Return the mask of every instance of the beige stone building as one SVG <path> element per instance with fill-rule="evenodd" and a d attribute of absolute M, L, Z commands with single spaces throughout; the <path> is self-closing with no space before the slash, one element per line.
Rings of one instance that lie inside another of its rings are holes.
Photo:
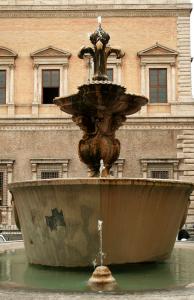
<path fill-rule="evenodd" d="M 97 28 L 97 16 L 102 16 L 102 26 L 111 36 L 110 45 L 119 47 L 126 53 L 122 59 L 117 60 L 115 56 L 110 57 L 108 63 L 108 73 L 111 81 L 125 86 L 130 93 L 142 94 L 150 98 L 149 104 L 138 113 L 127 118 L 126 124 L 116 133 L 122 145 L 120 158 L 113 167 L 112 173 L 118 177 L 138 177 L 171 178 L 194 182 L 194 101 L 191 94 L 190 19 L 191 5 L 189 0 L 40 0 L 1 0 L 0 5 L 0 195 L 1 227 L 8 227 L 14 224 L 11 211 L 11 196 L 7 189 L 7 183 L 14 181 L 28 180 L 40 178 L 87 176 L 87 168 L 78 160 L 77 145 L 82 133 L 71 120 L 71 116 L 61 112 L 52 102 L 53 97 L 74 93 L 79 85 L 91 80 L 92 74 L 92 63 L 90 57 L 81 60 L 76 56 L 82 45 L 89 45 L 88 35 Z M 193 195 L 187 221 L 189 227 L 194 223 L 194 197 Z"/>

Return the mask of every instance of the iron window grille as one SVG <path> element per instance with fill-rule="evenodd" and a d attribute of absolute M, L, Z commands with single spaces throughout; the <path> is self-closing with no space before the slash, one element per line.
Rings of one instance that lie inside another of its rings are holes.
<path fill-rule="evenodd" d="M 41 179 L 48 179 L 55 178 L 59 178 L 59 172 L 57 171 L 42 171 L 41 174 Z"/>

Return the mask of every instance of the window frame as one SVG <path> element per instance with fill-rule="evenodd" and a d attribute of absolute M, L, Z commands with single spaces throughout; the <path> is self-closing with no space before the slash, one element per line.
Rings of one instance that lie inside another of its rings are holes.
<path fill-rule="evenodd" d="M 42 101 L 42 70 L 45 69 L 59 69 L 60 71 L 60 81 L 59 96 L 64 96 L 68 94 L 68 72 L 69 60 L 72 54 L 68 52 L 57 48 L 52 46 L 48 46 L 48 47 L 41 49 L 38 50 L 34 52 L 30 55 L 33 61 L 34 75 L 34 97 L 32 103 L 32 114 L 34 115 L 38 115 L 39 111 L 38 106 L 41 105 L 54 106 L 54 104 L 43 104 Z"/>
<path fill-rule="evenodd" d="M 3 180 L 2 195 L 2 205 L 0 203 L 0 207 L 1 206 L 7 206 L 7 181 L 8 183 L 7 169 L 5 165 L 0 165 L 0 173 L 4 174 L 3 175 Z"/>
<path fill-rule="evenodd" d="M 31 162 L 32 178 L 34 180 L 42 180 L 41 177 L 41 172 L 59 172 L 59 177 L 57 178 L 66 178 L 68 177 L 69 161 L 71 160 L 67 159 L 47 159 L 42 158 L 38 159 L 31 159 L 30 162 Z"/>
<path fill-rule="evenodd" d="M 168 104 L 171 98 L 172 93 L 171 86 L 171 81 L 170 77 L 171 75 L 171 71 L 169 65 L 165 64 L 159 65 L 154 64 L 150 64 L 146 66 L 146 85 L 145 96 L 147 96 L 149 100 L 150 98 L 150 69 L 166 69 L 167 71 L 167 97 L 166 102 L 149 102 L 150 105 L 164 105 Z"/>
<path fill-rule="evenodd" d="M 62 170 L 58 170 L 54 169 L 56 170 L 50 169 L 52 170 L 45 169 L 47 170 L 41 170 L 40 175 L 41 179 L 40 177 L 41 180 L 46 179 L 63 178 L 62 177 L 61 173 L 60 171 Z M 48 174 L 50 173 L 57 174 L 57 176 L 44 176 L 42 175 L 47 173 Z"/>
<path fill-rule="evenodd" d="M 125 161 L 125 159 L 121 158 L 120 158 L 116 160 L 113 165 L 110 171 L 110 172 L 114 177 L 115 178 L 122 178 L 123 176 Z"/>
<path fill-rule="evenodd" d="M 155 106 L 156 105 L 170 105 L 168 104 L 176 102 L 176 67 L 176 63 L 177 57 L 179 53 L 176 51 L 160 44 L 158 42 L 150 47 L 146 49 L 139 51 L 137 54 L 140 60 L 141 84 L 141 94 L 149 98 L 149 68 L 167 68 L 167 103 L 154 103 L 148 102 L 148 106 L 144 107 L 143 111 L 146 112 L 149 105 Z"/>
<path fill-rule="evenodd" d="M 3 187 L 3 191 L 4 197 L 2 205 L 0 206 L 0 210 L 3 217 L 2 218 L 2 223 L 0 224 L 0 228 L 6 228 L 6 226 L 11 226 L 12 224 L 12 202 L 11 204 L 12 198 L 11 194 L 8 189 L 8 184 L 12 182 L 13 176 L 13 170 L 14 160 L 10 159 L 0 159 L 0 172 L 3 172 L 4 180 Z"/>
<path fill-rule="evenodd" d="M 11 116 L 14 116 L 15 112 L 14 101 L 14 87 L 15 67 L 15 61 L 18 55 L 17 54 L 17 53 L 12 50 L 5 47 L 0 47 L 0 70 L 5 70 L 6 72 L 6 99 L 5 103 L 0 104 L 0 107 L 7 106 L 7 114 Z"/>
<path fill-rule="evenodd" d="M 5 103 L 0 104 L 0 106 L 12 104 L 14 104 L 13 93 L 14 82 L 13 81 L 13 72 L 14 66 L 12 65 L 13 66 L 0 65 L 0 71 L 5 71 L 6 73 L 6 89 L 5 87 L 6 92 Z"/>
<path fill-rule="evenodd" d="M 62 178 L 62 166 L 61 164 L 49 163 L 40 163 L 42 164 L 38 164 L 37 169 L 37 180 L 42 180 L 45 178 L 42 178 L 42 173 L 44 172 L 53 173 L 58 172 L 58 177 L 56 178 Z M 52 179 L 53 179 L 57 177 L 52 177 Z"/>
<path fill-rule="evenodd" d="M 44 104 L 43 101 L 43 82 L 42 71 L 45 70 L 59 70 L 59 76 L 60 80 L 59 87 L 59 97 L 63 95 L 63 96 L 65 95 L 64 86 L 64 82 L 62 82 L 62 78 L 64 78 L 63 73 L 63 67 L 56 65 L 49 66 L 43 65 L 44 66 L 39 66 L 38 71 L 38 81 L 37 86 L 38 84 L 37 94 L 38 92 L 37 97 L 38 103 L 43 105 L 46 106 L 54 106 L 54 104 Z"/>
<path fill-rule="evenodd" d="M 179 159 L 163 158 L 159 158 L 157 159 L 140 159 L 141 168 L 142 172 L 143 178 L 149 178 L 151 179 L 153 177 L 150 177 L 152 171 L 168 171 L 169 173 L 169 180 L 172 179 L 178 180 L 178 173 Z"/>
<path fill-rule="evenodd" d="M 109 66 L 107 68 L 107 77 L 108 75 L 108 70 L 112 70 L 112 80 L 107 79 L 111 82 L 114 82 L 114 76 L 115 78 L 114 73 L 114 68 Z"/>

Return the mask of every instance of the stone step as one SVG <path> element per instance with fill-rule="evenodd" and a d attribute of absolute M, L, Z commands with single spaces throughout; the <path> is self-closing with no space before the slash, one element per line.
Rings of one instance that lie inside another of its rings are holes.
<path fill-rule="evenodd" d="M 192 216 L 187 216 L 186 223 L 193 223 L 194 225 L 194 215 L 190 215 Z"/>
<path fill-rule="evenodd" d="M 180 171 L 194 171 L 194 164 L 181 164 L 179 168 Z"/>
<path fill-rule="evenodd" d="M 188 216 L 194 216 L 194 208 L 189 208 L 188 212 Z"/>
<path fill-rule="evenodd" d="M 183 132 L 184 135 L 189 135 L 187 134 L 191 135 L 194 135 L 194 130 L 190 129 L 184 129 Z"/>
<path fill-rule="evenodd" d="M 189 141 L 185 143 L 182 143 L 183 147 L 186 148 L 190 148 L 194 149 L 194 142 L 192 143 Z"/>
<path fill-rule="evenodd" d="M 183 175 L 186 176 L 193 176 L 194 179 L 194 171 L 184 171 Z"/>
<path fill-rule="evenodd" d="M 192 201 L 190 202 L 189 211 L 190 209 L 193 210 L 194 208 L 194 201 Z"/>
<path fill-rule="evenodd" d="M 188 135 L 184 134 L 180 134 L 182 135 L 177 135 L 177 139 L 187 140 L 192 141 L 190 140 L 194 141 L 194 135 L 192 134 L 186 134 Z"/>
<path fill-rule="evenodd" d="M 181 152 L 183 152 L 183 149 L 189 149 L 189 151 L 190 151 L 194 149 L 193 144 L 181 143 L 177 143 L 177 147 L 176 148 Z"/>
<path fill-rule="evenodd" d="M 181 142 L 183 143 L 178 143 L 177 145 L 177 149 L 184 149 L 182 148 L 186 149 L 189 149 L 189 152 L 192 148 L 194 152 L 194 143 L 191 143 L 189 140 L 189 143 L 185 143 Z"/>
<path fill-rule="evenodd" d="M 186 146 L 191 144 L 192 146 L 194 144 L 194 140 L 183 140 L 182 143 L 183 145 L 187 145 Z"/>
<path fill-rule="evenodd" d="M 183 160 L 184 164 L 194 164 L 194 159 L 185 159 Z"/>
<path fill-rule="evenodd" d="M 183 153 L 194 153 L 194 148 L 190 148 L 187 147 L 183 148 Z"/>
<path fill-rule="evenodd" d="M 194 176 L 179 176 L 179 180 L 181 180 L 187 182 L 194 183 Z"/>
<path fill-rule="evenodd" d="M 184 158 L 189 159 L 194 159 L 194 153 L 185 153 L 179 152 L 181 153 L 177 153 L 177 158 L 181 158 L 179 159 L 183 158 L 184 160 Z"/>

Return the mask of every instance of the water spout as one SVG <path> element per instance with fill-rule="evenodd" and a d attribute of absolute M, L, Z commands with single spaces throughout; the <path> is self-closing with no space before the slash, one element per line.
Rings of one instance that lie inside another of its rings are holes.
<path fill-rule="evenodd" d="M 88 281 L 88 284 L 93 291 L 110 291 L 114 290 L 117 286 L 117 285 L 116 281 L 108 267 L 103 265 L 105 255 L 103 252 L 103 238 L 102 234 L 103 228 L 103 222 L 102 220 L 98 220 L 98 224 L 99 242 L 99 252 L 97 256 L 98 258 L 99 256 L 100 264 L 101 265 L 97 266 L 97 259 L 94 260 L 93 263 L 95 269 L 92 275 Z"/>
<path fill-rule="evenodd" d="M 105 254 L 103 252 L 103 241 L 102 236 L 103 222 L 102 220 L 98 220 L 98 224 L 99 240 L 99 251 L 100 265 L 103 266 L 103 262 Z"/>

